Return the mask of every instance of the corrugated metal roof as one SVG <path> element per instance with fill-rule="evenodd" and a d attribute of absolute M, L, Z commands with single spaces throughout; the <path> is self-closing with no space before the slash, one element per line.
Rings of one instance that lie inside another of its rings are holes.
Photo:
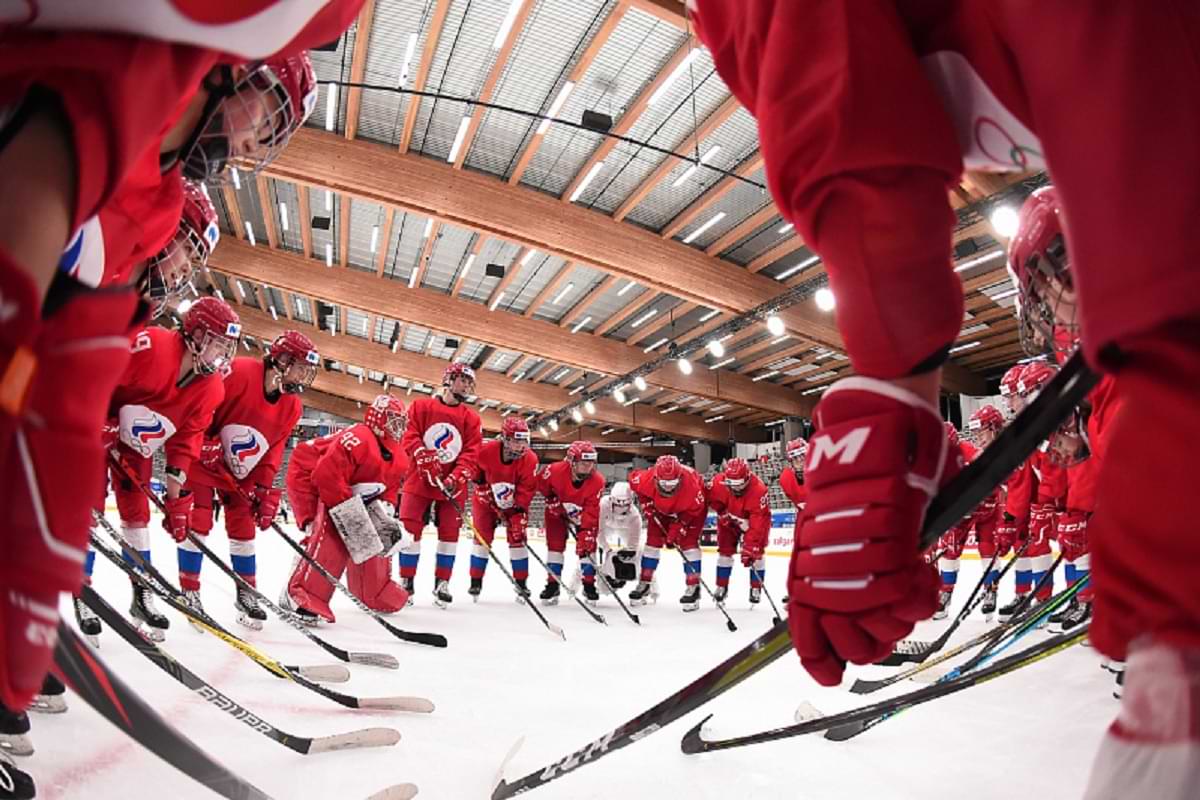
<path fill-rule="evenodd" d="M 309 207 L 313 217 L 330 217 L 329 230 L 323 230 L 313 227 L 312 234 L 313 258 L 323 262 L 327 262 L 327 253 L 331 255 L 333 264 L 339 264 L 338 230 L 341 222 L 340 213 L 340 204 L 344 198 L 328 190 L 315 187 L 307 187 L 309 194 Z"/>
<path fill-rule="evenodd" d="M 449 292 L 460 267 L 475 238 L 474 232 L 466 229 L 445 225 L 441 229 L 422 278 L 421 286 L 443 292 Z"/>
<path fill-rule="evenodd" d="M 752 235 L 740 241 L 733 247 L 720 254 L 720 258 L 745 266 L 773 247 L 796 235 L 794 229 L 790 228 L 782 217 L 776 215 L 771 222 L 763 226 Z"/>
<path fill-rule="evenodd" d="M 597 284 L 604 279 L 605 273 L 586 265 L 574 264 L 568 276 L 555 294 L 547 298 L 533 316 L 538 319 L 555 322 L 560 320 Z M 593 314 L 592 328 L 603 318 L 595 312 L 590 301 L 586 314 Z M 568 286 L 572 287 L 564 293 Z"/>
<path fill-rule="evenodd" d="M 653 16 L 635 9 L 629 9 L 615 28 L 608 42 L 600 51 L 559 113 L 559 118 L 580 121 L 585 108 L 607 114 L 617 122 L 625 109 L 658 72 L 685 38 L 683 32 Z M 572 127 L 552 124 L 522 178 L 522 184 L 560 196 L 604 137 L 599 134 Z"/>
<path fill-rule="evenodd" d="M 394 218 L 385 268 L 385 276 L 402 281 L 408 281 L 421 253 L 429 218 L 406 212 L 398 212 Z"/>
<path fill-rule="evenodd" d="M 781 276 L 786 276 L 783 280 L 789 280 L 804 270 L 795 270 L 795 267 L 810 261 L 814 258 L 815 254 L 806 247 L 802 247 L 797 250 L 773 262 L 759 273 L 774 278 Z M 813 262 L 814 266 L 818 262 Z"/>
<path fill-rule="evenodd" d="M 685 175 L 693 164 L 680 161 L 671 171 L 629 215 L 629 220 L 655 230 L 661 230 L 683 210 L 723 177 L 720 173 L 701 168 L 696 170 L 676 188 L 675 183 Z M 758 150 L 758 137 L 756 120 L 741 106 L 729 119 L 701 142 L 698 151 L 690 137 L 679 150 L 695 158 L 704 156 L 717 147 L 721 148 L 705 162 L 714 167 L 729 169 L 735 167 Z M 771 200 L 765 191 L 741 183 L 713 206 L 713 211 L 726 211 L 726 218 L 715 229 L 720 231 L 712 239 L 736 225 Z M 747 178 L 765 186 L 765 177 L 761 168 Z"/>
<path fill-rule="evenodd" d="M 689 224 L 679 231 L 675 238 L 680 241 L 684 241 L 718 214 L 724 214 L 720 221 L 710 226 L 690 243 L 693 247 L 704 249 L 753 214 L 772 203 L 772 199 L 767 191 L 747 183 L 740 183 Z M 776 242 L 783 237 L 776 237 Z"/>
<path fill-rule="evenodd" d="M 513 259 L 521 248 L 516 244 L 491 238 L 485 243 L 468 276 L 464 282 L 459 296 L 465 299 L 482 303 L 487 301 L 500 278 L 487 276 L 486 269 L 487 264 L 495 264 L 505 267 L 507 273 L 508 269 L 519 268 L 519 265 L 513 264 Z"/>
<path fill-rule="evenodd" d="M 275 205 L 277 228 L 282 249 L 295 253 L 302 252 L 302 240 L 301 236 L 298 194 L 295 185 L 289 182 L 268 178 L 268 193 Z M 283 213 L 286 209 L 286 230 L 283 222 Z M 283 209 L 279 208 L 282 203 Z"/>
<path fill-rule="evenodd" d="M 508 291 L 512 301 L 510 309 L 518 313 L 524 313 L 533 299 L 555 275 L 565 262 L 563 258 L 549 255 L 539 250 L 526 266 L 520 268 L 518 275 L 510 285 Z"/>
<path fill-rule="evenodd" d="M 524 110 L 546 112 L 555 99 L 571 67 L 615 4 L 609 0 L 540 0 L 534 6 L 503 69 L 491 102 Z M 484 118 L 465 163 L 470 168 L 507 177 L 519 156 L 521 150 L 539 124 L 537 120 L 514 113 L 491 109 L 484 112 Z"/>
<path fill-rule="evenodd" d="M 376 0 L 371 35 L 364 71 L 364 82 L 395 87 L 399 86 L 410 34 L 418 34 L 404 87 L 411 88 L 423 54 L 434 2 L 415 3 L 410 0 Z M 395 145 L 399 143 L 403 122 L 411 96 L 396 92 L 363 90 L 358 133 L 359 138 Z"/>
<path fill-rule="evenodd" d="M 607 336 L 625 341 L 632 336 L 640 335 L 652 327 L 658 321 L 667 317 L 670 310 L 682 302 L 678 297 L 664 293 L 659 293 L 648 307 L 643 305 L 645 298 L 641 298 L 637 303 L 630 306 L 630 310 L 637 309 L 637 313 L 625 320 L 622 324 L 608 332 Z"/>
<path fill-rule="evenodd" d="M 318 95 L 314 110 L 306 122 L 306 126 L 324 129 L 326 125 L 329 84 L 324 81 L 345 81 L 349 79 L 350 66 L 358 24 L 354 24 L 339 40 L 336 50 L 330 51 L 313 50 L 309 52 L 318 82 Z M 337 105 L 335 131 L 345 132 L 346 97 L 344 88 L 337 87 L 336 101 Z"/>
<path fill-rule="evenodd" d="M 376 229 L 381 227 L 384 221 L 384 207 L 380 204 L 351 197 L 350 220 L 350 232 L 348 262 L 351 267 L 371 272 L 375 272 L 375 253 L 371 251 L 372 238 L 382 238 L 383 234 L 382 229 L 373 234 Z M 383 242 L 376 241 L 376 248 L 383 246 Z"/>
<path fill-rule="evenodd" d="M 346 329 L 345 333 L 361 338 L 368 338 L 368 315 L 362 312 L 352 309 L 346 309 Z"/>

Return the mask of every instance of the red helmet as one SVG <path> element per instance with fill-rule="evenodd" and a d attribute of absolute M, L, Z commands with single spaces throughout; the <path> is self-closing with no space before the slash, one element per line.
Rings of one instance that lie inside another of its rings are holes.
<path fill-rule="evenodd" d="M 528 425 L 525 419 L 513 413 L 503 418 L 501 433 L 502 446 L 510 457 L 522 454 L 529 445 L 531 438 Z"/>
<path fill-rule="evenodd" d="M 1000 394 L 1004 397 L 1008 397 L 1019 393 L 1019 382 L 1025 369 L 1025 364 L 1016 364 L 1005 372 L 1000 381 Z"/>
<path fill-rule="evenodd" d="M 443 373 L 442 384 L 445 387 L 451 387 L 453 381 L 457 378 L 465 378 L 470 381 L 471 387 L 471 392 L 473 392 L 476 378 L 474 370 L 469 365 L 464 362 L 452 362 L 445 369 Z M 467 394 L 454 393 L 454 397 L 460 402 L 467 400 Z"/>
<path fill-rule="evenodd" d="M 967 426 L 973 440 L 981 444 L 981 434 L 986 431 L 994 434 L 1002 430 L 1005 424 L 1004 416 L 996 407 L 989 404 L 978 408 L 970 417 Z"/>
<path fill-rule="evenodd" d="M 802 437 L 797 437 L 787 442 L 785 450 L 787 459 L 792 461 L 798 458 L 804 458 L 807 452 L 808 442 Z"/>
<path fill-rule="evenodd" d="M 192 303 L 183 317 L 182 329 L 185 342 L 193 357 L 194 370 L 201 374 L 210 374 L 228 368 L 236 352 L 236 347 L 241 335 L 240 318 L 226 302 L 213 297 L 202 297 Z"/>
<path fill-rule="evenodd" d="M 301 393 L 313 383 L 320 360 L 320 356 L 312 341 L 302 333 L 289 330 L 280 335 L 269 345 L 265 359 L 268 367 L 276 369 L 280 375 L 282 392 L 292 394 Z"/>
<path fill-rule="evenodd" d="M 947 438 L 951 445 L 956 447 L 959 443 L 959 433 L 955 426 L 949 421 L 945 421 L 944 426 Z"/>
<path fill-rule="evenodd" d="M 1008 270 L 1017 289 L 1017 306 L 1021 341 L 1027 352 L 1034 354 L 1043 353 L 1047 347 L 1071 349 L 1078 338 L 1079 329 L 1075 312 L 1074 288 L 1067 251 L 1062 210 L 1056 190 L 1050 185 L 1037 190 L 1025 201 L 1020 212 L 1018 230 L 1009 247 Z"/>
<path fill-rule="evenodd" d="M 1033 398 L 1056 374 L 1056 368 L 1047 362 L 1043 361 L 1034 361 L 1027 364 L 1018 383 L 1018 392 L 1031 402 Z"/>
<path fill-rule="evenodd" d="M 678 486 L 683 473 L 683 468 L 677 457 L 670 455 L 662 455 L 657 459 L 654 469 L 654 477 L 660 491 L 666 494 L 673 492 Z"/>
<path fill-rule="evenodd" d="M 404 404 L 399 398 L 386 394 L 379 394 L 364 413 L 364 423 L 379 437 L 387 436 L 395 441 L 399 441 L 403 435 L 407 424 L 407 416 Z"/>
<path fill-rule="evenodd" d="M 170 300 L 179 297 L 183 289 L 189 285 L 195 271 L 205 265 L 220 236 L 217 216 L 212 203 L 199 184 L 184 180 L 183 185 L 184 204 L 176 234 L 159 252 L 147 260 L 146 268 L 139 281 L 139 291 L 150 307 L 151 318 L 160 315 Z"/>
<path fill-rule="evenodd" d="M 203 126 L 185 149 L 183 170 L 186 177 L 212 183 L 224 183 L 233 180 L 225 169 L 231 160 L 240 167 L 255 174 L 274 160 L 311 113 L 317 98 L 316 76 L 308 54 L 303 52 L 295 55 L 274 58 L 252 67 L 235 81 L 229 68 L 223 68 L 224 76 L 221 86 L 209 87 L 211 110 Z"/>
<path fill-rule="evenodd" d="M 569 445 L 566 456 L 566 460 L 571 466 L 576 475 L 586 475 L 593 470 L 597 461 L 597 452 L 593 443 L 586 440 L 575 440 Z"/>
<path fill-rule="evenodd" d="M 748 462 L 741 458 L 734 458 L 726 461 L 723 472 L 725 477 L 724 484 L 737 494 L 742 491 L 750 484 L 751 472 Z"/>

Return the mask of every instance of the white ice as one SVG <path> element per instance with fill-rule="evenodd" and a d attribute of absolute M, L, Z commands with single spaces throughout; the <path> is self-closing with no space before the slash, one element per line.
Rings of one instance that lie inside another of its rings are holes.
<path fill-rule="evenodd" d="M 489 566 L 483 596 L 477 605 L 467 595 L 469 542 L 460 541 L 450 610 L 438 610 L 431 603 L 435 541 L 427 536 L 417 581 L 416 605 L 391 618 L 401 628 L 445 633 L 447 650 L 400 643 L 335 593 L 336 624 L 318 629 L 318 634 L 341 648 L 390 652 L 402 661 L 398 672 L 351 664 L 352 681 L 331 687 L 361 697 L 400 694 L 427 696 L 438 706 L 432 715 L 353 711 L 276 678 L 215 638 L 195 632 L 173 610 L 165 650 L 272 725 L 294 734 L 314 737 L 373 726 L 394 726 L 404 738 L 392 748 L 301 756 L 256 733 L 197 698 L 106 629 L 98 654 L 177 727 L 223 764 L 276 798 L 363 798 L 393 783 L 416 782 L 422 799 L 489 798 L 494 771 L 518 736 L 526 740 L 506 773 L 511 780 L 558 760 L 671 694 L 762 633 L 772 620 L 767 603 L 750 610 L 746 569 L 736 566 L 728 606 L 740 630 L 731 634 L 707 597 L 698 613 L 681 613 L 682 569 L 676 556 L 663 552 L 660 602 L 640 609 L 643 626 L 633 625 L 609 597 L 600 603 L 609 626 L 598 625 L 567 599 L 543 611 L 566 631 L 565 643 L 547 632 L 528 609 L 514 603 L 510 585 L 495 565 Z M 864 698 L 815 685 L 790 654 L 717 700 L 671 726 L 533 792 L 532 797 L 610 800 L 686 797 L 690 800 L 879 798 L 901 800 L 1080 796 L 1099 740 L 1116 711 L 1111 678 L 1092 649 L 1080 646 L 1014 674 L 907 712 L 852 741 L 834 744 L 817 735 L 690 758 L 679 751 L 681 735 L 708 712 L 713 735 L 734 735 L 793 722 L 794 709 L 805 700 L 828 714 L 919 687 L 911 681 Z M 33 715 L 34 756 L 20 761 L 39 781 L 39 798 L 205 798 L 214 796 L 118 732 L 70 693 L 67 715 Z M 235 624 L 231 581 L 206 563 L 203 596 L 208 612 L 284 663 L 333 664 L 332 658 L 272 617 L 262 632 L 249 632 Z M 293 558 L 271 531 L 259 534 L 259 585 L 274 601 Z M 129 582 L 115 567 L 98 557 L 95 586 L 120 611 L 129 608 Z M 168 577 L 176 577 L 175 547 L 154 521 L 154 562 Z M 786 559 L 768 560 L 768 586 L 777 601 L 784 596 Z M 965 561 L 955 604 L 964 602 L 980 571 L 979 561 Z M 978 615 L 961 627 L 953 642 L 975 635 L 986 625 Z M 914 638 L 934 639 L 947 622 L 919 625 Z M 220 525 L 208 541 L 217 554 L 229 553 Z M 885 677 L 893 669 L 853 668 L 847 676 Z M 544 573 L 534 563 L 529 585 L 537 593 L 544 584 Z M 714 585 L 715 554 L 705 553 L 704 575 Z M 507 563 L 506 547 L 498 541 L 497 553 Z M 1009 576 L 1000 602 L 1012 591 Z"/>

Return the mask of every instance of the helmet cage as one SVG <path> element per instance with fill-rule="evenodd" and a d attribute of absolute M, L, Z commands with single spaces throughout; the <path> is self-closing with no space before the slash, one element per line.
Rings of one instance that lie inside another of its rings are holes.
<path fill-rule="evenodd" d="M 237 338 L 229 335 L 215 333 L 204 329 L 202 337 L 198 340 L 192 335 L 185 336 L 185 341 L 189 350 L 193 356 L 193 370 L 199 374 L 210 375 L 228 368 L 236 354 Z"/>
<path fill-rule="evenodd" d="M 1047 247 L 1031 256 L 1025 263 L 1016 282 L 1019 288 L 1017 307 L 1019 337 L 1023 348 L 1030 355 L 1043 354 L 1049 349 L 1058 352 L 1069 352 L 1079 339 L 1080 331 L 1074 287 L 1064 238 L 1062 233 L 1055 235 Z"/>

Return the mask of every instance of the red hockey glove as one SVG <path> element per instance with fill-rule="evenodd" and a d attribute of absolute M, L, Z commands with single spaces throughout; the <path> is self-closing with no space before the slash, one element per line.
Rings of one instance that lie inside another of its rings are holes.
<path fill-rule="evenodd" d="M 576 533 L 576 552 L 578 557 L 584 558 L 594 553 L 596 549 L 597 539 L 597 533 L 596 529 L 587 527 L 580 527 Z"/>
<path fill-rule="evenodd" d="M 1053 536 L 1055 528 L 1055 506 L 1051 503 L 1041 503 L 1031 506 L 1028 537 L 1032 540 L 1030 547 L 1032 551 L 1036 553 L 1036 548 L 1046 542 Z"/>
<path fill-rule="evenodd" d="M 519 511 L 510 514 L 507 519 L 506 524 L 507 533 L 506 534 L 508 545 L 511 548 L 524 546 L 526 542 L 527 514 L 523 511 Z"/>
<path fill-rule="evenodd" d="M 102 430 L 101 437 L 101 441 L 104 452 L 112 454 L 119 453 L 119 427 L 111 424 L 106 424 Z"/>
<path fill-rule="evenodd" d="M 748 533 L 742 538 L 741 549 L 741 561 L 743 566 L 750 567 L 764 556 L 766 541 L 766 536 Z"/>
<path fill-rule="evenodd" d="M 940 557 L 953 560 L 961 557 L 967 540 L 970 527 L 970 519 L 968 518 L 951 529 L 941 536 L 934 550 L 942 552 Z"/>
<path fill-rule="evenodd" d="M 1088 544 L 1087 529 L 1090 514 L 1082 511 L 1066 511 L 1057 515 L 1057 538 L 1064 560 L 1073 562 L 1089 552 Z"/>
<path fill-rule="evenodd" d="M 684 532 L 684 528 L 683 524 L 675 520 L 665 519 L 663 528 L 665 541 L 668 547 L 677 548 L 683 537 Z"/>
<path fill-rule="evenodd" d="M 1010 550 L 1014 550 L 1019 539 L 1019 532 L 1020 526 L 1019 521 L 1006 512 L 1004 512 L 1001 519 L 998 523 L 993 536 L 997 553 L 1001 556 L 1007 554 Z"/>
<path fill-rule="evenodd" d="M 223 448 L 220 442 L 215 440 L 206 440 L 202 444 L 199 456 L 200 465 L 209 471 L 220 473 L 225 471 L 223 457 Z"/>
<path fill-rule="evenodd" d="M 494 498 L 489 485 L 485 484 L 477 484 L 475 487 L 475 497 L 476 501 L 483 505 L 492 509 L 497 510 Z"/>
<path fill-rule="evenodd" d="M 422 447 L 414 451 L 412 460 L 414 466 L 425 479 L 429 486 L 438 489 L 438 481 L 441 476 L 440 462 L 435 451 Z"/>
<path fill-rule="evenodd" d="M 164 503 L 166 515 L 164 521 L 164 527 L 177 543 L 181 543 L 187 539 L 190 521 L 190 517 L 194 502 L 194 495 L 190 492 L 185 492 L 175 499 L 167 498 Z"/>
<path fill-rule="evenodd" d="M 565 518 L 566 514 L 561 501 L 556 497 L 546 498 L 545 513 L 553 515 L 561 519 Z"/>
<path fill-rule="evenodd" d="M 810 443 L 805 476 L 810 495 L 798 532 L 789 572 L 789 625 L 793 643 L 805 668 L 822 686 L 839 684 L 847 661 L 864 664 L 876 662 L 890 653 L 894 644 L 912 631 L 916 622 L 928 618 L 937 607 L 939 577 L 919 552 L 919 532 L 927 506 L 943 481 L 947 465 L 953 458 L 938 410 L 913 394 L 884 381 L 859 377 L 839 380 L 826 393 L 814 416 L 818 428 Z"/>
<path fill-rule="evenodd" d="M 266 530 L 271 526 L 279 509 L 282 497 L 282 489 L 271 487 L 256 486 L 251 494 L 251 498 L 254 511 L 256 524 L 259 530 Z"/>
<path fill-rule="evenodd" d="M 725 524 L 733 527 L 744 534 L 749 528 L 749 520 L 729 513 L 722 513 L 720 518 Z"/>

